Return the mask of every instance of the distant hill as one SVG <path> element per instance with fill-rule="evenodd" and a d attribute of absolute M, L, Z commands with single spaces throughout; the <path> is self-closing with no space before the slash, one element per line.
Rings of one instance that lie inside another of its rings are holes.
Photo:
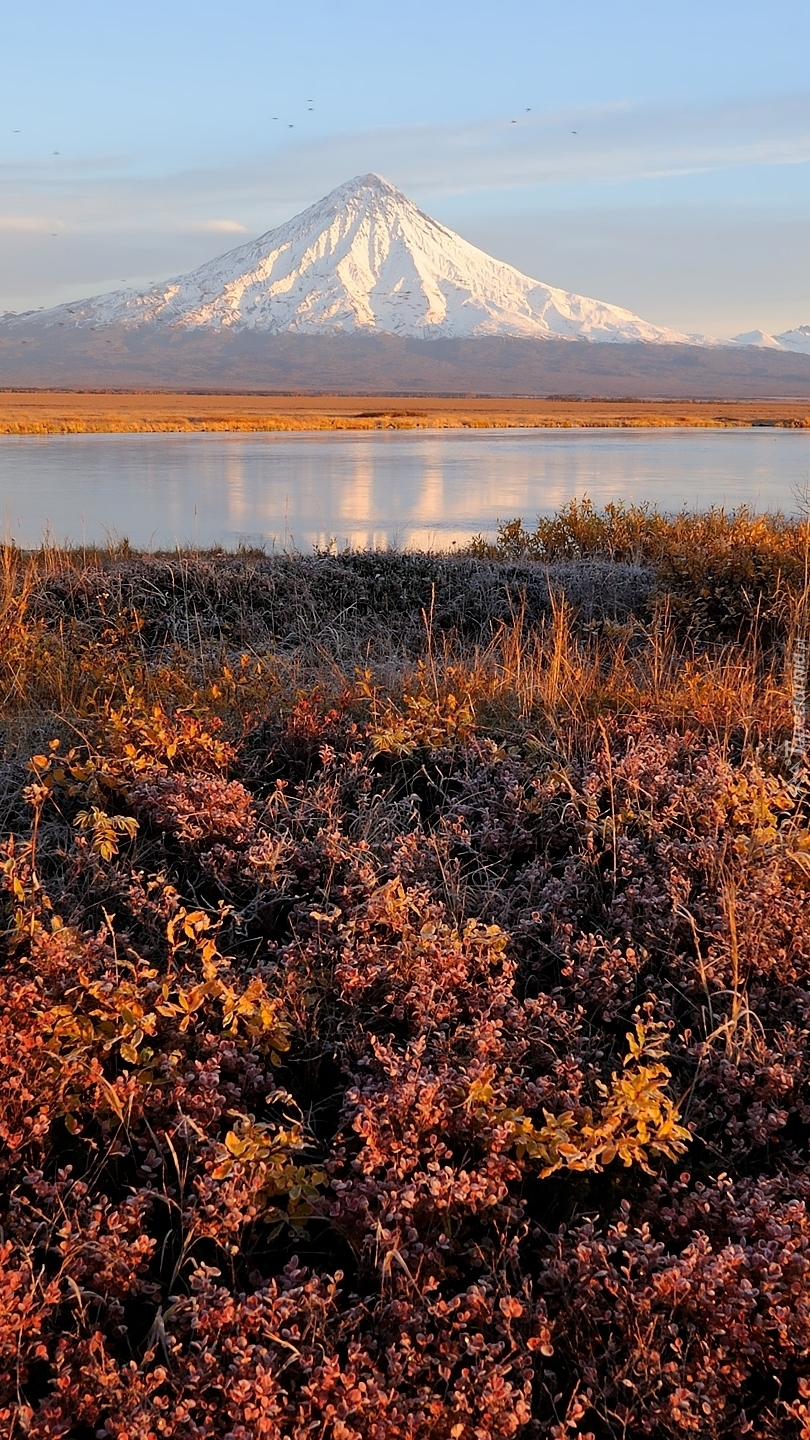
<path fill-rule="evenodd" d="M 786 351 L 797 353 L 810 354 L 810 325 L 801 325 L 790 330 L 774 335 L 758 330 L 735 336 L 731 343 Z"/>
<path fill-rule="evenodd" d="M 810 400 L 810 356 L 760 348 L 596 343 L 490 337 L 476 339 L 419 341 L 384 335 L 311 337 L 244 332 L 146 331 L 117 325 L 102 331 L 41 331 L 35 335 L 10 337 L 0 326 L 0 387 L 240 390 L 407 394 L 554 395 L 615 398 L 780 398 Z"/>

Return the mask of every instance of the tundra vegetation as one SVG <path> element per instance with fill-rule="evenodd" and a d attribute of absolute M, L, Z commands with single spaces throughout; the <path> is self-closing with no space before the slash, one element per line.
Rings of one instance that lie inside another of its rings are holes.
<path fill-rule="evenodd" d="M 516 521 L 464 555 L 181 553 L 2 551 L 0 694 L 3 701 L 0 1022 L 0 1412 L 5 1436 L 84 1440 L 472 1440 L 676 1437 L 810 1437 L 810 796 L 801 757 L 789 754 L 793 640 L 804 633 L 810 527 L 803 521 L 715 513 L 672 518 L 621 506 L 599 514 L 585 503 L 529 530 Z"/>

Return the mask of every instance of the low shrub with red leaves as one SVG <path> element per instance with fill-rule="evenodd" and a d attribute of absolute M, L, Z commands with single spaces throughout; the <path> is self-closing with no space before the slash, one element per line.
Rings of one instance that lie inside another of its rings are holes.
<path fill-rule="evenodd" d="M 810 833 L 806 779 L 784 761 L 785 699 L 759 653 L 750 661 L 744 724 L 727 688 L 721 728 L 693 653 L 668 655 L 669 679 L 606 633 L 560 654 L 559 628 L 518 654 L 514 635 L 484 657 L 430 644 L 401 665 L 308 686 L 270 655 L 219 658 L 201 678 L 199 655 L 149 639 L 127 616 L 76 631 L 77 657 L 93 680 L 68 738 L 42 738 L 27 767 L 6 757 L 0 957 L 0 1412 L 5 1434 L 47 1440 L 306 1440 L 640 1440 L 644 1437 L 810 1438 Z M 123 666 L 103 689 L 102 646 Z"/>

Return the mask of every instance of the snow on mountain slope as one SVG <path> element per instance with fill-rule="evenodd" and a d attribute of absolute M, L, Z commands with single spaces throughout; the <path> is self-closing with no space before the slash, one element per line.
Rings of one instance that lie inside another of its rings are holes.
<path fill-rule="evenodd" d="M 802 325 L 779 334 L 775 338 L 783 349 L 797 353 L 803 353 L 810 354 L 810 325 Z"/>
<path fill-rule="evenodd" d="M 458 338 L 491 335 L 621 342 L 712 344 L 704 339 L 650 324 L 627 310 L 543 284 L 485 253 L 422 212 L 399 190 L 375 174 L 352 179 L 290 221 L 190 272 L 143 292 L 124 290 L 16 318 L 28 326 L 103 327 L 110 325 L 308 334 L 384 332 L 414 338 Z"/>
<path fill-rule="evenodd" d="M 759 329 L 749 331 L 734 336 L 731 343 L 743 346 L 752 346 L 757 348 L 781 350 L 782 347 L 776 337 Z"/>
<path fill-rule="evenodd" d="M 810 354 L 810 325 L 803 325 L 790 330 L 774 335 L 758 330 L 743 333 L 734 337 L 731 343 L 741 345 L 785 351 L 789 352 Z"/>

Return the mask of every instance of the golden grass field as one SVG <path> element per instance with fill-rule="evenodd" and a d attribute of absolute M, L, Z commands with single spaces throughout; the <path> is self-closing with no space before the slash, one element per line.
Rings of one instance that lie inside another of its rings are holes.
<path fill-rule="evenodd" d="M 449 429 L 509 427 L 677 427 L 718 428 L 766 425 L 782 428 L 810 428 L 810 407 L 807 401 L 685 401 L 601 400 L 379 395 L 227 394 L 205 393 L 9 390 L 0 392 L 0 435 L 225 431 L 252 432 L 291 432 L 309 430 Z"/>

